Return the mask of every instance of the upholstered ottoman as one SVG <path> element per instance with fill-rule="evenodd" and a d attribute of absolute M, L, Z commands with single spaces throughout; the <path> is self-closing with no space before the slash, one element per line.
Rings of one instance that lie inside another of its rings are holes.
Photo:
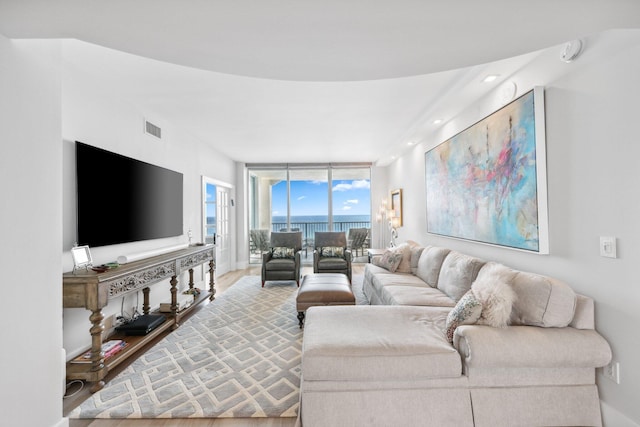
<path fill-rule="evenodd" d="M 314 273 L 305 275 L 299 288 L 296 303 L 300 328 L 303 327 L 306 310 L 310 307 L 315 306 L 338 305 L 355 305 L 355 298 L 348 278 L 345 274 L 339 273 Z"/>

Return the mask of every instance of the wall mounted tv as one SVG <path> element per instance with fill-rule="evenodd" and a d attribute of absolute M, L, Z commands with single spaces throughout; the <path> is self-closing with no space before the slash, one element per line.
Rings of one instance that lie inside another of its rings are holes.
<path fill-rule="evenodd" d="M 183 235 L 183 174 L 76 141 L 77 215 L 77 244 L 93 247 Z"/>

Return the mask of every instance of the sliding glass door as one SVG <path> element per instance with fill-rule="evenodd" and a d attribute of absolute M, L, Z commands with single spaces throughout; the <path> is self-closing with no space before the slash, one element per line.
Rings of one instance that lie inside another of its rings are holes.
<path fill-rule="evenodd" d="M 306 259 L 310 261 L 308 254 L 313 252 L 313 244 L 316 231 L 326 231 L 330 230 L 329 219 L 329 202 L 330 204 L 328 170 L 326 167 L 318 169 L 289 169 L 290 196 L 289 198 L 290 214 L 289 218 L 291 230 L 300 230 L 303 234 L 303 245 L 305 250 Z"/>
<path fill-rule="evenodd" d="M 326 165 L 291 165 L 273 166 L 267 165 L 255 166 L 249 165 L 249 221 L 250 239 L 249 243 L 250 263 L 261 263 L 261 253 L 267 248 L 259 246 L 261 242 L 267 241 L 270 232 L 290 230 L 302 232 L 304 248 L 303 258 L 306 263 L 312 262 L 313 244 L 316 231 L 343 231 L 348 236 L 352 228 L 365 229 L 364 233 L 368 235 L 371 217 L 370 186 L 370 166 Z M 360 255 L 365 255 L 361 249 Z"/>

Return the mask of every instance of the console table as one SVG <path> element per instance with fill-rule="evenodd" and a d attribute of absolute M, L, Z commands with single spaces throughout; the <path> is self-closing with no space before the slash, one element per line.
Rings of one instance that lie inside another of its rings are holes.
<path fill-rule="evenodd" d="M 91 335 L 91 363 L 82 364 L 76 363 L 67 363 L 66 375 L 68 379 L 78 379 L 92 382 L 91 392 L 99 391 L 104 385 L 103 379 L 111 369 L 134 353 L 144 345 L 169 328 L 176 329 L 179 325 L 180 319 L 199 304 L 208 298 L 213 301 L 215 294 L 214 283 L 215 263 L 215 245 L 198 245 L 121 265 L 116 268 L 99 273 L 92 270 L 63 273 L 63 308 L 83 307 L 91 311 L 90 320 L 92 325 L 89 331 Z M 149 314 L 149 286 L 166 279 L 170 279 L 171 312 L 166 314 L 169 319 L 145 336 L 126 336 L 127 345 L 123 350 L 106 361 L 101 351 L 104 329 L 102 308 L 108 305 L 109 301 L 140 290 L 143 290 L 143 314 Z M 189 288 L 193 291 L 193 268 L 208 262 L 209 268 L 209 289 L 200 293 L 190 307 L 181 312 L 177 311 L 177 279 L 182 272 L 189 271 Z"/>

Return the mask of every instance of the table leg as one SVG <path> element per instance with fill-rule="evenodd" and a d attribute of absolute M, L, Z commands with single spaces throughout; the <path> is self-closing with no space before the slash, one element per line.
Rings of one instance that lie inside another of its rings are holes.
<path fill-rule="evenodd" d="M 102 373 L 106 369 L 104 363 L 104 356 L 101 350 L 102 346 L 102 334 L 104 330 L 104 326 L 102 322 L 104 318 L 104 316 L 100 308 L 96 310 L 93 310 L 89 318 L 92 324 L 90 331 L 92 343 L 91 348 L 91 372 L 96 374 L 101 379 L 93 383 L 90 390 L 95 392 L 103 388 L 105 383 L 101 380 L 107 372 Z"/>
<path fill-rule="evenodd" d="M 174 323 L 172 327 L 173 330 L 177 329 L 179 325 L 178 321 L 177 312 L 177 285 L 178 281 L 176 276 L 172 276 L 170 281 L 171 287 L 170 292 L 171 290 L 171 304 L 170 308 L 173 316 Z"/>
<path fill-rule="evenodd" d="M 149 314 L 150 310 L 150 301 L 149 297 L 150 293 L 150 287 L 146 287 L 142 289 L 143 295 L 143 314 Z"/>
<path fill-rule="evenodd" d="M 215 271 L 215 262 L 216 261 L 212 260 L 209 263 L 209 272 L 210 276 L 209 283 L 210 298 L 209 296 L 210 301 L 213 301 L 215 298 L 215 281 L 214 277 Z"/>

